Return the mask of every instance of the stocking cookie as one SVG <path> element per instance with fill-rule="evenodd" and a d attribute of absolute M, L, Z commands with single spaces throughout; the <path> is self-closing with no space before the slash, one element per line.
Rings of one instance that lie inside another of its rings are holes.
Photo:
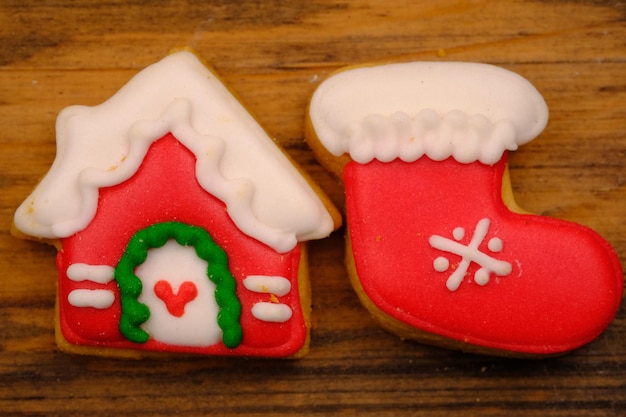
<path fill-rule="evenodd" d="M 320 191 L 271 139 L 211 70 L 204 66 L 191 51 L 179 51 L 140 72 L 109 100 L 95 107 L 71 106 L 62 111 L 57 120 L 57 156 L 47 175 L 14 214 L 14 232 L 20 236 L 41 239 L 58 246 L 57 342 L 63 350 L 80 353 L 140 356 L 152 351 L 245 356 L 283 357 L 303 355 L 308 348 L 310 299 L 305 247 L 307 240 L 324 238 L 340 225 L 340 215 Z"/>
<path fill-rule="evenodd" d="M 322 164 L 343 179 L 346 196 L 348 273 L 360 299 L 382 325 L 400 336 L 468 351 L 514 356 L 556 355 L 580 347 L 597 337 L 611 322 L 622 298 L 623 274 L 617 256 L 608 243 L 590 229 L 580 225 L 523 212 L 514 204 L 507 172 L 507 153 L 532 140 L 543 130 L 549 117 L 546 105 L 538 91 L 522 77 L 503 69 L 483 64 L 414 62 L 350 68 L 334 74 L 319 85 L 310 102 L 307 138 Z"/>

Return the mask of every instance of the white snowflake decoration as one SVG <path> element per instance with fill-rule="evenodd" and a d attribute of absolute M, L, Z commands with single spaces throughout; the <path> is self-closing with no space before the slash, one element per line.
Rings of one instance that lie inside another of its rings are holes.
<path fill-rule="evenodd" d="M 498 276 L 505 276 L 510 274 L 512 270 L 512 265 L 508 262 L 496 259 L 478 249 L 480 245 L 484 240 L 487 234 L 490 224 L 490 219 L 484 217 L 477 224 L 470 242 L 467 246 L 458 242 L 465 236 L 465 229 L 461 227 L 455 228 L 452 233 L 454 240 L 437 235 L 433 235 L 429 238 L 429 242 L 432 247 L 456 255 L 461 256 L 461 261 L 456 269 L 447 279 L 446 286 L 450 291 L 455 291 L 460 285 L 472 262 L 477 263 L 481 267 L 474 273 L 474 281 L 478 284 L 482 286 L 486 285 L 489 281 L 492 273 Z M 433 261 L 433 266 L 436 271 L 440 272 L 444 272 L 450 267 L 450 261 L 446 257 L 440 256 Z M 494 237 L 488 241 L 487 247 L 490 251 L 496 253 L 502 251 L 503 247 L 503 242 L 500 238 Z"/>

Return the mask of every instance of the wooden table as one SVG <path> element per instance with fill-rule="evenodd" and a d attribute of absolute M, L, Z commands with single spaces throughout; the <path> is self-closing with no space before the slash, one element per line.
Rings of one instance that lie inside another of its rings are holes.
<path fill-rule="evenodd" d="M 55 155 L 54 123 L 58 111 L 71 104 L 93 105 L 104 101 L 141 68 L 164 57 L 172 47 L 190 45 L 213 65 L 261 123 L 342 207 L 343 189 L 317 164 L 302 137 L 306 101 L 324 75 L 344 65 L 391 58 L 444 61 L 470 60 L 500 65 L 524 75 L 543 93 L 552 113 L 548 127 L 538 139 L 511 155 L 510 162 L 514 191 L 521 206 L 531 211 L 582 223 L 595 229 L 615 246 L 624 267 L 626 258 L 626 4 L 615 1 L 368 1 L 301 1 L 114 2 L 6 0 L 0 6 L 0 273 L 0 415 L 14 416 L 317 415 L 532 416 L 626 416 L 626 312 L 623 306 L 611 327 L 593 343 L 563 357 L 537 361 L 495 359 L 404 342 L 380 329 L 361 307 L 348 282 L 343 265 L 343 230 L 310 246 L 314 325 L 310 355 L 298 361 L 227 359 L 201 357 L 135 361 L 73 356 L 58 352 L 52 339 L 56 273 L 54 248 L 9 236 L 13 211 L 46 172 Z"/>

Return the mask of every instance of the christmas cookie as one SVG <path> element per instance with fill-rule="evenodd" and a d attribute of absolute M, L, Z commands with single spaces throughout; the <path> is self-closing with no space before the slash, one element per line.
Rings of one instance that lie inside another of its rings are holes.
<path fill-rule="evenodd" d="M 611 322 L 622 299 L 623 275 L 617 256 L 608 243 L 584 226 L 524 212 L 515 205 L 507 172 L 507 153 L 532 140 L 543 130 L 549 117 L 546 104 L 536 89 L 519 75 L 493 66 L 470 63 L 437 63 L 414 62 L 348 68 L 331 76 L 318 87 L 310 101 L 307 138 L 322 164 L 343 180 L 346 195 L 347 237 L 347 263 L 350 279 L 363 303 L 383 326 L 403 337 L 473 352 L 515 356 L 555 355 L 580 347 L 597 337 Z"/>
<path fill-rule="evenodd" d="M 110 99 L 95 107 L 71 106 L 61 112 L 57 121 L 57 156 L 47 175 L 18 209 L 13 220 L 15 234 L 40 239 L 57 245 L 58 291 L 57 314 L 57 340 L 61 348 L 70 352 L 141 356 L 153 351 L 245 356 L 284 357 L 303 355 L 308 348 L 310 300 L 307 272 L 306 240 L 324 238 L 340 225 L 340 215 L 319 190 L 262 129 L 213 72 L 190 51 L 179 51 L 141 71 Z"/>

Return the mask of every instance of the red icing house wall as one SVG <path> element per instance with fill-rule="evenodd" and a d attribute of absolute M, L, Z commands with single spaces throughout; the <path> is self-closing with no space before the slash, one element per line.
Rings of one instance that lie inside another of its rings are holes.
<path fill-rule="evenodd" d="M 87 228 L 63 240 L 57 261 L 59 272 L 59 304 L 61 329 L 65 338 L 72 343 L 139 349 L 181 351 L 223 354 L 278 356 L 288 355 L 300 349 L 306 338 L 306 330 L 299 297 L 298 270 L 301 253 L 299 245 L 290 252 L 282 254 L 241 232 L 230 219 L 223 203 L 202 189 L 195 178 L 195 156 L 170 134 L 153 143 L 136 175 L 117 186 L 100 189 L 98 212 Z M 68 279 L 66 271 L 74 263 L 115 266 L 124 252 L 130 238 L 139 230 L 156 223 L 176 221 L 204 228 L 228 256 L 229 268 L 237 283 L 237 295 L 242 305 L 241 322 L 244 337 L 238 347 L 231 350 L 221 343 L 203 348 L 161 344 L 153 340 L 140 344 L 127 340 L 118 329 L 121 311 L 118 288 L 115 281 L 103 284 L 86 281 L 78 282 Z M 246 290 L 241 282 L 248 275 L 265 275 L 286 277 L 291 283 L 291 290 L 288 294 L 278 297 Z M 110 288 L 115 294 L 115 300 L 109 308 L 75 307 L 68 302 L 68 294 L 77 288 L 94 289 Z M 251 307 L 258 301 L 269 301 L 287 304 L 293 312 L 292 318 L 282 323 L 266 322 L 255 318 L 251 313 Z"/>

